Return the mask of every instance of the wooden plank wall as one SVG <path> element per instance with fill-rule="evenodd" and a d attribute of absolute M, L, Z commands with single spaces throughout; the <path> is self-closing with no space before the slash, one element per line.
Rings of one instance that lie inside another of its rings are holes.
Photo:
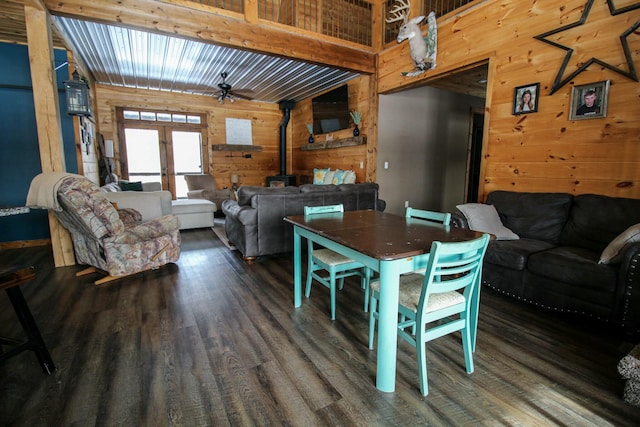
<path fill-rule="evenodd" d="M 399 72 L 410 70 L 412 66 L 407 43 L 391 46 L 379 55 L 379 91 L 389 93 L 425 83 L 439 75 L 490 58 L 481 195 L 500 189 L 507 190 L 541 192 L 595 193 L 623 197 L 640 198 L 640 83 L 594 63 L 554 94 L 548 95 L 565 56 L 565 51 L 542 42 L 533 37 L 579 20 L 587 2 L 583 0 L 570 0 L 560 3 L 554 0 L 507 2 L 499 0 L 487 0 L 461 13 L 438 20 L 438 67 L 418 77 L 402 77 Z M 567 67 L 566 77 L 593 56 L 629 72 L 619 40 L 620 35 L 640 19 L 640 9 L 612 16 L 605 0 L 595 0 L 585 24 L 555 36 L 554 41 L 573 47 L 575 51 Z M 572 86 L 604 81 L 611 80 L 606 118 L 569 121 L 569 111 Z M 513 88 L 537 82 L 541 84 L 538 113 L 512 115 Z M 635 67 L 640 65 L 640 38 L 637 30 L 627 38 Z M 620 9 L 635 2 L 611 1 Z"/>
<path fill-rule="evenodd" d="M 371 78 L 367 76 L 362 76 L 349 81 L 349 111 L 357 110 L 362 112 L 362 121 L 359 127 L 362 135 L 367 136 L 367 145 L 322 150 L 302 151 L 301 147 L 308 142 L 308 133 L 305 124 L 313 122 L 312 103 L 311 98 L 299 102 L 292 112 L 291 141 L 293 165 L 293 173 L 297 175 L 312 177 L 314 168 L 326 168 L 348 170 L 354 170 L 357 182 L 365 182 L 373 180 L 372 176 L 375 172 L 375 167 L 368 159 L 367 153 L 376 149 L 377 137 L 374 133 L 374 123 L 377 119 L 377 110 L 370 110 L 370 104 L 369 86 Z M 353 123 L 351 128 L 338 131 L 332 133 L 334 140 L 353 136 Z M 316 142 L 324 142 L 328 134 L 313 135 Z M 359 167 L 362 161 L 363 168 Z"/>
<path fill-rule="evenodd" d="M 102 133 L 105 139 L 113 139 L 116 150 L 119 145 L 115 115 L 115 107 L 146 108 L 155 110 L 197 113 L 207 114 L 208 131 L 207 135 L 210 161 L 210 171 L 220 188 L 231 186 L 230 177 L 232 173 L 239 174 L 240 185 L 265 185 L 266 176 L 278 174 L 278 158 L 279 124 L 283 115 L 276 104 L 237 100 L 232 104 L 227 102 L 221 106 L 213 97 L 172 93 L 170 97 L 164 92 L 100 85 L 96 86 L 98 131 Z M 259 145 L 263 149 L 259 152 L 251 151 L 252 159 L 241 158 L 241 152 L 220 151 L 212 150 L 211 144 L 226 144 L 226 134 L 225 121 L 226 117 L 251 120 L 252 126 L 253 145 Z M 116 153 L 116 165 L 119 165 L 119 153 Z"/>

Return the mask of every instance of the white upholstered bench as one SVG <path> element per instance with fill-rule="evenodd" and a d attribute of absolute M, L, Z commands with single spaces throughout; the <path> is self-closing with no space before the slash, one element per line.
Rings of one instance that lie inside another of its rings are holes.
<path fill-rule="evenodd" d="M 216 204 L 206 199 L 179 199 L 172 201 L 172 213 L 178 217 L 181 230 L 186 229 L 209 227 L 214 227 L 214 214 L 217 210 Z"/>

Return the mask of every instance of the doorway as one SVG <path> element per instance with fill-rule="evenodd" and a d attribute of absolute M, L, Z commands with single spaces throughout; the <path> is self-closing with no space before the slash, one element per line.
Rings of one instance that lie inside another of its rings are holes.
<path fill-rule="evenodd" d="M 484 124 L 484 109 L 472 108 L 470 117 L 469 141 L 467 159 L 465 199 L 465 203 L 474 203 L 478 202 L 478 197 L 480 178 L 480 170 L 482 158 L 482 151 Z"/>
<path fill-rule="evenodd" d="M 208 173 L 208 159 L 206 147 L 206 135 L 203 116 L 197 115 L 186 115 L 182 113 L 158 113 L 122 109 L 119 123 L 121 147 L 120 156 L 122 176 L 130 181 L 153 182 L 161 182 L 163 189 L 171 192 L 174 199 L 187 197 L 187 186 L 183 175 Z"/>

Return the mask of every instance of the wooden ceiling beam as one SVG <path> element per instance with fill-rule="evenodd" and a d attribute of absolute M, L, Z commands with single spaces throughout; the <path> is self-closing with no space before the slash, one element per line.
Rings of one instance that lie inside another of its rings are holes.
<path fill-rule="evenodd" d="M 309 32 L 276 24 L 270 25 L 262 19 L 257 23 L 251 23 L 247 20 L 255 20 L 255 14 L 248 14 L 247 18 L 242 14 L 216 9 L 216 13 L 200 8 L 187 7 L 185 1 L 180 4 L 154 0 L 130 0 L 123 2 L 104 0 L 66 0 L 62 2 L 55 0 L 43 0 L 51 14 L 155 32 L 192 39 L 224 46 L 334 67 L 359 73 L 371 74 L 375 72 L 375 55 L 372 48 L 360 48 L 334 43 L 328 48 L 328 37 L 321 35 L 314 36 Z"/>

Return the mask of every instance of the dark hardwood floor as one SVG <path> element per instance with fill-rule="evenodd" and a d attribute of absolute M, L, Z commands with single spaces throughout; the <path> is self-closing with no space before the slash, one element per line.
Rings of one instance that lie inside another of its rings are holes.
<path fill-rule="evenodd" d="M 33 426 L 87 426 L 330 425 L 513 425 L 640 426 L 640 410 L 622 401 L 623 382 L 617 371 L 617 363 L 634 345 L 596 324 L 543 311 L 483 289 L 474 374 L 466 375 L 459 335 L 444 337 L 428 345 L 429 394 L 425 399 L 420 395 L 414 349 L 403 342 L 399 343 L 396 393 L 380 393 L 375 387 L 376 353 L 367 349 L 367 316 L 362 310 L 362 293 L 356 281 L 350 281 L 338 295 L 337 321 L 330 321 L 328 290 L 316 285 L 300 309 L 293 309 L 292 256 L 265 258 L 246 266 L 237 252 L 229 251 L 209 229 L 184 231 L 181 258 L 177 264 L 99 287 L 92 285 L 92 276 L 75 278 L 80 266 L 54 269 L 49 248 L 35 248 L 1 251 L 0 260 L 34 264 L 37 268 L 37 278 L 22 288 L 58 369 L 51 377 L 44 374 L 32 352 L 24 352 L 0 365 L 0 425 Z M 14 335 L 20 329 L 5 294 L 0 297 L 0 336 Z"/>

